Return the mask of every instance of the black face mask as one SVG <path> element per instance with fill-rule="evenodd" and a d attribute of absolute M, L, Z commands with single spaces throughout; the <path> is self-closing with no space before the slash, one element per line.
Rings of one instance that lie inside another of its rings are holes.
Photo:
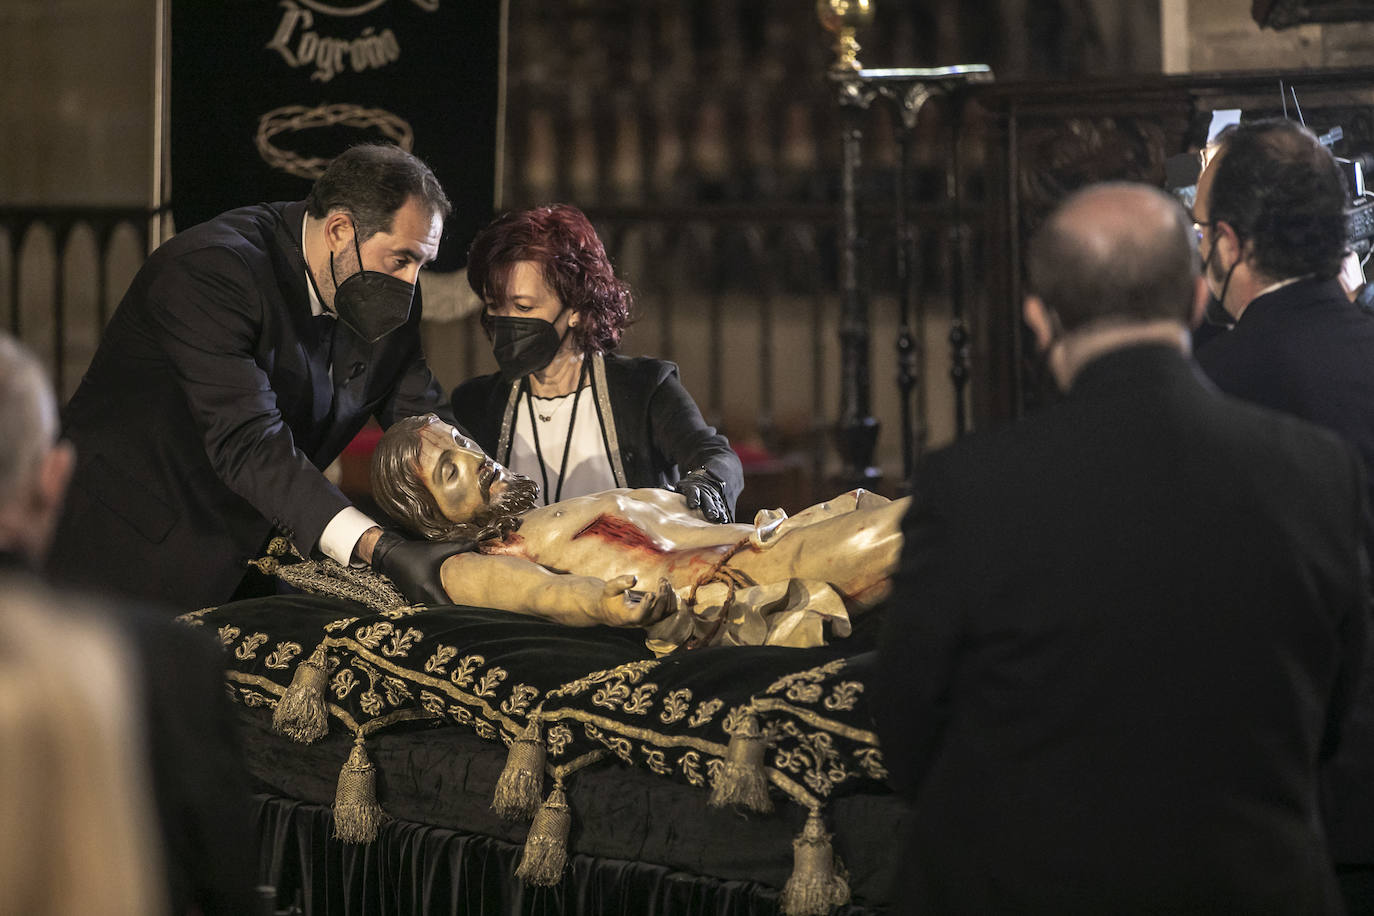
<path fill-rule="evenodd" d="M 387 274 L 363 268 L 355 225 L 354 243 L 359 263 L 359 270 L 339 284 L 334 271 L 334 255 L 330 252 L 330 271 L 336 287 L 334 302 L 334 309 L 339 319 L 364 341 L 372 343 L 404 324 L 408 319 L 416 285 Z"/>
<path fill-rule="evenodd" d="M 1234 326 L 1235 320 L 1224 307 L 1224 298 L 1234 271 L 1239 264 L 1238 259 L 1227 272 L 1223 282 L 1220 297 L 1211 293 L 1210 282 L 1208 286 L 1209 297 L 1204 309 L 1204 319 L 1207 323 L 1227 328 Z M 1215 243 L 1202 264 L 1202 273 L 1206 276 L 1213 256 L 1216 251 Z"/>
<path fill-rule="evenodd" d="M 510 382 L 542 369 L 550 363 L 560 348 L 567 331 L 561 336 L 553 324 L 544 319 L 518 316 L 490 316 L 483 314 L 482 323 L 492 340 L 493 354 L 500 368 L 502 381 Z"/>

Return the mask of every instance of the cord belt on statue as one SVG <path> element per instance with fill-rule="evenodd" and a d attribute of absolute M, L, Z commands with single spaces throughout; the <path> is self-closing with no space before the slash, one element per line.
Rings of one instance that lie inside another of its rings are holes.
<path fill-rule="evenodd" d="M 697 593 L 701 586 L 715 582 L 723 582 L 727 588 L 727 593 L 718 616 L 707 633 L 700 637 L 694 635 L 686 640 L 678 650 L 688 650 L 709 644 L 718 634 L 728 616 L 735 597 L 736 590 L 741 587 L 748 587 L 753 584 L 741 571 L 731 568 L 726 565 L 737 553 L 750 544 L 750 539 L 747 535 L 734 545 L 713 564 L 692 586 L 688 594 L 686 601 L 694 618 L 698 616 L 695 605 Z"/>

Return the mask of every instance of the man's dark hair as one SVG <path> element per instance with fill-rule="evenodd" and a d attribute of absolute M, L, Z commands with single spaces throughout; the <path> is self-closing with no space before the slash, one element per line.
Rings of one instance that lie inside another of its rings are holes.
<path fill-rule="evenodd" d="M 1338 274 L 1346 246 L 1346 186 L 1337 162 L 1311 131 L 1296 123 L 1276 118 L 1243 124 L 1221 134 L 1220 159 L 1211 186 L 1206 214 L 1210 221 L 1230 223 L 1243 243 L 1252 243 L 1254 261 L 1263 275 L 1275 281 L 1312 274 L 1324 280 Z"/>
<path fill-rule="evenodd" d="M 501 538 L 519 527 L 520 515 L 534 507 L 539 487 L 524 475 L 512 474 L 506 490 L 497 502 L 466 522 L 455 522 L 445 517 L 423 480 L 419 471 L 423 429 L 441 420 L 435 413 L 401 419 L 393 424 L 380 439 L 374 451 L 371 468 L 371 483 L 374 498 L 382 510 L 406 530 L 432 541 L 448 541 L 468 539 L 478 542 L 491 538 Z"/>
<path fill-rule="evenodd" d="M 1145 185 L 1126 183 L 1098 184 L 1070 196 L 1032 237 L 1027 254 L 1028 292 L 1038 296 L 1057 317 L 1065 333 L 1099 320 L 1152 321 L 1166 319 L 1190 322 L 1199 263 L 1190 223 L 1182 207 L 1166 193 Z M 1117 187 L 1156 195 L 1176 216 L 1162 228 L 1152 228 L 1150 219 L 1134 226 L 1127 216 L 1114 231 L 1094 231 L 1077 224 L 1073 204 L 1079 196 Z"/>
<path fill-rule="evenodd" d="M 415 156 L 392 144 L 363 144 L 348 149 L 332 160 L 325 172 L 316 180 L 306 201 L 309 216 L 321 219 L 336 209 L 351 213 L 359 243 L 365 241 L 380 231 L 390 231 L 395 214 L 413 195 L 444 219 L 451 213 L 451 203 L 431 170 Z"/>

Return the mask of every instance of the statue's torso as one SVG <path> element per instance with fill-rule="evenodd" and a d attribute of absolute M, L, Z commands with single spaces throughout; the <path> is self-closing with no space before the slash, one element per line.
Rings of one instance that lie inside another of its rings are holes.
<path fill-rule="evenodd" d="M 646 586 L 666 577 L 677 588 L 689 586 L 705 573 L 722 555 L 752 531 L 748 525 L 719 525 L 702 520 L 687 509 L 682 495 L 662 488 L 612 490 L 566 500 L 530 511 L 523 517 L 520 529 L 498 545 L 484 545 L 483 553 L 522 557 L 555 571 L 606 578 L 633 573 Z"/>

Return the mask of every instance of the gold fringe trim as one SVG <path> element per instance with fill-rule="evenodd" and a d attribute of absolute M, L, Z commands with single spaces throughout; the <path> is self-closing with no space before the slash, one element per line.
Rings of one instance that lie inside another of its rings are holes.
<path fill-rule="evenodd" d="M 571 816 L 561 781 L 555 783 L 548 798 L 535 816 L 525 844 L 521 860 L 516 870 L 516 876 L 526 883 L 541 886 L 552 886 L 560 883 L 567 861 L 567 839 L 571 823 Z"/>
<path fill-rule="evenodd" d="M 496 784 L 492 806 L 504 818 L 511 820 L 530 820 L 539 810 L 542 796 L 546 753 L 541 737 L 540 719 L 532 715 L 526 727 L 510 746 L 507 762 Z"/>
<path fill-rule="evenodd" d="M 376 768 L 366 755 L 363 737 L 360 733 L 340 773 L 334 806 L 334 837 L 349 843 L 371 843 L 376 837 L 381 824 L 387 817 L 376 799 Z"/>
<path fill-rule="evenodd" d="M 785 885 L 780 900 L 783 916 L 826 916 L 833 907 L 847 904 L 851 898 L 847 880 L 838 864 L 830 841 L 832 836 L 826 832 L 818 809 L 812 808 L 801 833 L 793 840 L 794 856 L 794 870 Z"/>
<path fill-rule="evenodd" d="M 298 663 L 291 684 L 279 699 L 273 715 L 273 727 L 276 732 L 298 742 L 309 744 L 324 736 L 328 729 L 328 715 L 324 698 L 327 681 L 327 664 L 325 647 L 322 642 L 308 658 Z"/>
<path fill-rule="evenodd" d="M 769 783 L 763 764 L 766 745 L 757 717 L 751 714 L 746 716 L 731 736 L 724 759 L 713 782 L 708 805 L 715 807 L 739 806 L 761 813 L 771 812 L 773 807 L 769 794 Z"/>

